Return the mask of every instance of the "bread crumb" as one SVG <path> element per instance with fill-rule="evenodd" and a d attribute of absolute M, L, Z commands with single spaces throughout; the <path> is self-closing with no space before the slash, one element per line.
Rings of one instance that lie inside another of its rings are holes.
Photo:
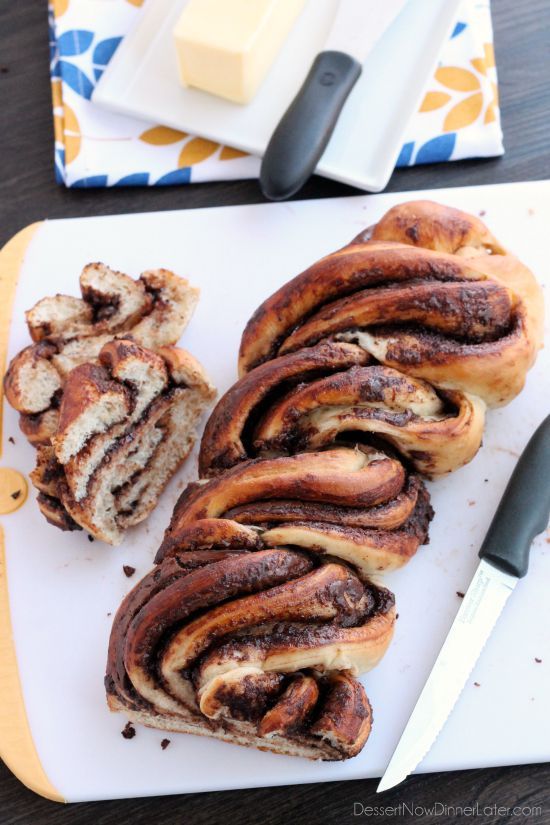
<path fill-rule="evenodd" d="M 125 574 L 128 578 L 132 576 L 135 573 L 136 569 L 135 567 L 128 565 L 123 565 L 123 570 Z"/>
<path fill-rule="evenodd" d="M 478 212 L 479 216 L 482 217 L 486 215 L 486 211 L 487 210 L 483 209 Z"/>
<path fill-rule="evenodd" d="M 131 722 L 127 722 L 126 726 L 124 728 L 121 732 L 121 735 L 126 739 L 132 739 L 136 734 L 136 730 Z"/>
<path fill-rule="evenodd" d="M 163 751 L 164 750 L 169 746 L 171 740 L 170 740 L 166 738 L 161 741 L 160 745 Z"/>
<path fill-rule="evenodd" d="M 475 500 L 469 500 L 468 502 L 468 506 L 470 506 L 470 507 L 475 505 L 476 504 Z"/>

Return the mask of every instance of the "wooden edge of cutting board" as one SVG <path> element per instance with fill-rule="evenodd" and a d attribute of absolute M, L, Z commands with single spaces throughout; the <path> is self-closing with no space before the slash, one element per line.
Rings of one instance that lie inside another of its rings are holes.
<path fill-rule="evenodd" d="M 19 780 L 31 790 L 48 799 L 60 802 L 66 801 L 49 780 L 42 766 L 33 740 L 25 708 L 18 668 L 11 623 L 3 530 L 0 528 L 0 757 Z M 13 237 L 0 251 L 0 375 L 5 373 L 12 307 L 20 271 L 27 250 L 31 241 L 42 222 L 37 222 L 26 227 Z M 3 393 L 0 383 L 0 458 L 2 453 L 3 440 L 2 425 Z"/>

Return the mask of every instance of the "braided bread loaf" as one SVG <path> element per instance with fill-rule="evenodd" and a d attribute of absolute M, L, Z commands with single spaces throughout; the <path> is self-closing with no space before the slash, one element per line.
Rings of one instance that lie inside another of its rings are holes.
<path fill-rule="evenodd" d="M 106 682 L 109 706 L 151 726 L 203 734 L 279 752 L 325 759 L 345 759 L 359 752 L 368 736 L 372 718 L 362 684 L 354 678 L 375 665 L 390 642 L 395 615 L 392 595 L 371 579 L 404 565 L 427 539 L 431 510 L 428 493 L 418 474 L 435 477 L 468 463 L 481 444 L 486 407 L 506 403 L 519 392 L 542 341 L 541 293 L 531 273 L 496 241 L 478 218 L 424 201 L 396 207 L 350 245 L 325 258 L 281 288 L 258 309 L 245 329 L 240 350 L 240 379 L 219 402 L 207 423 L 201 446 L 199 468 L 203 481 L 189 486 L 180 497 L 156 559 L 156 569 L 129 594 L 117 614 L 112 631 Z"/>
<path fill-rule="evenodd" d="M 370 573 L 403 565 L 426 537 L 431 511 L 422 482 L 408 478 L 400 462 L 372 451 L 340 448 L 325 452 L 245 462 L 205 484 L 190 484 L 179 500 L 156 561 L 158 566 L 126 597 L 115 618 L 111 637 L 106 682 L 110 709 L 123 709 L 132 719 L 165 729 L 199 733 L 289 754 L 326 759 L 343 759 L 357 754 L 369 736 L 372 714 L 363 686 L 353 677 L 374 667 L 391 641 L 395 616 L 393 595 L 368 579 Z"/>
<path fill-rule="evenodd" d="M 456 390 L 478 396 L 490 407 L 507 403 L 522 389 L 526 374 L 541 347 L 543 330 L 541 290 L 530 271 L 495 239 L 480 220 L 458 210 L 425 201 L 408 203 L 391 209 L 373 229 L 361 234 L 353 243 L 323 259 L 285 285 L 261 305 L 249 322 L 242 337 L 239 361 L 241 375 L 276 355 L 284 355 L 328 338 L 356 342 L 382 364 L 427 381 L 438 388 Z"/>

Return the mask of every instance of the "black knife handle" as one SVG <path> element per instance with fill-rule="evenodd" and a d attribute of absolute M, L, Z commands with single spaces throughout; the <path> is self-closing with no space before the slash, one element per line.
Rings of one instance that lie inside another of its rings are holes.
<path fill-rule="evenodd" d="M 547 526 L 550 513 L 550 414 L 539 426 L 529 441 L 513 472 L 479 553 L 479 556 L 504 571 L 520 578 L 526 575 L 528 568 L 530 547 L 535 536 L 543 531 Z"/>
<path fill-rule="evenodd" d="M 283 200 L 298 191 L 312 174 L 329 140 L 343 106 L 361 71 L 361 64 L 348 54 L 338 51 L 325 51 L 318 54 L 301 88 L 276 128 L 269 142 L 261 165 L 260 184 L 264 195 L 271 200 Z"/>

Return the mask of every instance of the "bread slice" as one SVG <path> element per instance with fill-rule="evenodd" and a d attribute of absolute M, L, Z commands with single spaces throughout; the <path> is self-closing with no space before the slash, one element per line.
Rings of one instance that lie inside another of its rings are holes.
<path fill-rule="evenodd" d="M 102 348 L 116 337 L 131 335 L 135 342 L 146 348 L 154 350 L 175 345 L 189 321 L 198 299 L 198 290 L 190 286 L 188 281 L 165 269 L 147 270 L 136 280 L 101 263 L 91 263 L 84 267 L 80 277 L 81 298 L 63 295 L 45 297 L 25 314 L 33 345 L 26 348 L 12 360 L 4 381 L 7 400 L 21 414 L 20 425 L 22 431 L 34 446 L 48 444 L 58 425 L 58 410 L 66 378 L 73 369 L 82 364 L 97 364 Z"/>
<path fill-rule="evenodd" d="M 49 522 L 63 529 L 83 528 L 92 536 L 113 545 L 120 544 L 126 529 L 144 520 L 154 508 L 163 489 L 190 451 L 195 441 L 197 425 L 205 409 L 215 397 L 215 391 L 199 363 L 186 350 L 162 347 L 156 353 L 137 344 L 132 339 L 116 339 L 104 345 L 99 354 L 99 363 L 85 363 L 74 368 L 66 379 L 59 411 L 59 423 L 50 446 L 42 446 L 37 453 L 37 466 L 31 477 L 40 494 L 38 504 Z"/>

